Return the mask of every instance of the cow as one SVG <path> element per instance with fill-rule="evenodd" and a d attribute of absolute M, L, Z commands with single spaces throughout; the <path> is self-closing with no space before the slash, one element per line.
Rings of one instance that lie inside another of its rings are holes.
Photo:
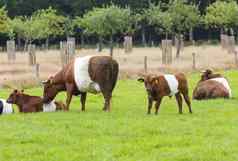
<path fill-rule="evenodd" d="M 7 103 L 6 100 L 2 99 L 0 99 L 0 115 L 10 114 L 14 113 L 14 109 L 13 109 L 12 105 Z"/>
<path fill-rule="evenodd" d="M 7 103 L 11 104 L 15 104 L 18 106 L 19 112 L 24 113 L 42 112 L 52 112 L 65 109 L 65 105 L 61 102 L 53 101 L 47 104 L 44 104 L 42 98 L 38 96 L 32 96 L 25 94 L 24 95 L 24 91 L 14 90 L 9 96 L 8 100 L 7 98 Z"/>
<path fill-rule="evenodd" d="M 45 104 L 53 100 L 60 91 L 66 91 L 67 95 L 66 102 L 66 110 L 69 110 L 70 103 L 73 95 L 80 95 L 81 107 L 82 111 L 85 111 L 85 107 L 86 97 L 88 92 L 95 94 L 102 93 L 104 97 L 104 106 L 103 111 L 110 111 L 110 103 L 112 95 L 113 90 L 116 84 L 119 70 L 119 66 L 116 60 L 109 56 L 87 56 L 83 57 L 78 57 L 73 60 L 65 66 L 58 72 L 47 80 L 42 82 L 44 85 L 43 100 Z"/>
<path fill-rule="evenodd" d="M 231 98 L 232 96 L 232 92 L 229 84 L 226 78 L 224 78 L 221 74 L 215 73 L 214 74 L 212 70 L 207 70 L 203 72 L 202 73 L 201 78 L 197 84 L 193 92 L 193 99 L 198 100 L 212 99 L 219 98 Z"/>
<path fill-rule="evenodd" d="M 182 114 L 182 104 L 183 100 L 181 95 L 183 95 L 184 99 L 188 106 L 190 114 L 191 112 L 192 114 L 191 101 L 190 103 L 189 92 L 188 83 L 186 78 L 184 74 L 183 73 L 179 73 L 174 75 L 170 74 L 158 75 L 152 75 L 150 74 L 138 79 L 138 81 L 143 82 L 147 92 L 148 100 L 148 109 L 147 114 L 151 114 L 151 109 L 154 101 L 156 102 L 155 107 L 155 114 L 158 114 L 161 102 L 164 96 L 168 96 L 171 97 L 175 95 L 178 105 L 179 109 L 179 113 Z"/>

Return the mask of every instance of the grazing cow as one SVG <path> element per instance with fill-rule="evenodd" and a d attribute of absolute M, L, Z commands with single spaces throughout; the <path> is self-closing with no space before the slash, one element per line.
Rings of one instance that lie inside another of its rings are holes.
<path fill-rule="evenodd" d="M 202 73 L 201 78 L 194 90 L 193 93 L 193 99 L 200 100 L 208 99 L 223 98 L 228 98 L 232 97 L 232 92 L 228 82 L 221 74 L 216 74 L 214 73 L 210 70 L 206 70 L 206 71 Z"/>
<path fill-rule="evenodd" d="M 18 106 L 19 110 L 19 112 L 27 113 L 38 112 L 53 112 L 59 110 L 63 110 L 65 109 L 65 105 L 61 102 L 53 101 L 47 104 L 43 104 L 43 100 L 41 97 L 35 96 L 31 96 L 23 93 L 23 91 L 14 90 L 10 95 L 8 99 L 7 98 L 7 103 L 11 104 L 15 104 Z"/>
<path fill-rule="evenodd" d="M 12 105 L 7 103 L 6 100 L 2 99 L 0 99 L 0 115 L 9 114 L 15 113 L 14 112 Z"/>
<path fill-rule="evenodd" d="M 66 109 L 69 110 L 69 106 L 73 95 L 81 95 L 81 99 L 82 111 L 85 111 L 85 105 L 87 92 L 96 94 L 102 92 L 105 101 L 103 111 L 110 111 L 110 101 L 112 96 L 112 92 L 116 84 L 118 75 L 119 66 L 117 62 L 108 56 L 87 56 L 85 57 L 79 57 L 72 61 L 68 64 L 61 70 L 53 76 L 48 79 L 47 81 L 43 81 L 44 86 L 44 90 L 43 99 L 44 103 L 47 103 L 54 99 L 58 92 L 62 91 L 66 91 L 67 93 L 66 105 Z"/>
<path fill-rule="evenodd" d="M 192 111 L 191 104 L 190 100 L 188 92 L 189 92 L 187 80 L 184 74 L 180 73 L 175 75 L 168 74 L 155 76 L 156 75 L 148 75 L 143 78 L 139 78 L 138 81 L 143 82 L 147 91 L 148 97 L 148 114 L 150 114 L 153 103 L 153 101 L 156 101 L 155 108 L 155 114 L 158 114 L 159 109 L 162 99 L 164 96 L 168 96 L 172 97 L 175 94 L 179 109 L 179 113 L 182 114 L 182 98 L 181 94 L 182 94 L 188 106 L 190 114 Z"/>

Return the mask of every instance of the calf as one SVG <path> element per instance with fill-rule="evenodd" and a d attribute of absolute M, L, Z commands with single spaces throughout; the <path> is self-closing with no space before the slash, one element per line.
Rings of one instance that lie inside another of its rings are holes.
<path fill-rule="evenodd" d="M 206 70 L 206 71 L 202 73 L 201 78 L 194 90 L 193 93 L 193 99 L 200 100 L 206 99 L 223 98 L 228 98 L 232 97 L 232 94 L 231 89 L 227 80 L 220 74 L 215 74 L 210 70 Z"/>
<path fill-rule="evenodd" d="M 7 103 L 6 100 L 2 99 L 0 99 L 0 115 L 9 114 L 15 113 L 14 112 L 12 105 Z"/>
<path fill-rule="evenodd" d="M 143 82 L 147 91 L 148 97 L 148 114 L 150 114 L 153 103 L 153 101 L 156 101 L 155 108 L 155 114 L 158 114 L 159 108 L 163 97 L 166 96 L 174 96 L 175 94 L 179 109 L 179 113 L 182 114 L 182 94 L 188 106 L 190 114 L 191 112 L 192 114 L 191 102 L 190 102 L 188 86 L 187 80 L 184 74 L 182 73 L 178 73 L 180 74 L 172 75 L 168 74 L 164 75 L 157 75 L 159 76 L 153 75 L 148 75 L 143 78 L 139 78 L 138 81 Z"/>
<path fill-rule="evenodd" d="M 35 96 L 31 96 L 23 93 L 23 91 L 14 90 L 10 95 L 8 99 L 7 98 L 7 103 L 14 104 L 15 104 L 18 106 L 19 110 L 19 112 L 27 113 L 38 112 L 51 112 L 59 110 L 65 110 L 65 108 L 66 108 L 64 104 L 60 102 L 53 101 L 47 104 L 43 104 L 43 100 L 41 97 Z"/>

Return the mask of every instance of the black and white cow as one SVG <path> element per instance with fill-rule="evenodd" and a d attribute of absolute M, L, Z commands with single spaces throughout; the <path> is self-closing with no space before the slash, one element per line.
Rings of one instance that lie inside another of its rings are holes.
<path fill-rule="evenodd" d="M 2 99 L 0 99 L 0 115 L 9 114 L 15 113 L 14 112 L 12 105 L 6 102 L 6 100 Z"/>

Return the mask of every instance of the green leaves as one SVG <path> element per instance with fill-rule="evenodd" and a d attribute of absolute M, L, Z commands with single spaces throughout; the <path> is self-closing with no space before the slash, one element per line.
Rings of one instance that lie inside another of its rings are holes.
<path fill-rule="evenodd" d="M 84 33 L 89 34 L 96 34 L 99 36 L 107 36 L 114 35 L 118 33 L 121 33 L 128 32 L 132 31 L 133 19 L 131 15 L 131 12 L 129 8 L 121 8 L 117 6 L 113 5 L 105 8 L 95 8 L 91 11 L 90 11 L 82 17 L 84 18 L 78 17 L 76 18 L 75 23 L 80 27 L 84 29 Z"/>
<path fill-rule="evenodd" d="M 2 7 L 1 9 L 0 7 L 0 32 L 3 33 L 7 33 L 9 30 L 9 23 L 8 25 L 9 17 L 7 16 L 7 12 L 5 8 L 6 7 Z"/>
<path fill-rule="evenodd" d="M 207 12 L 204 18 L 204 22 L 207 26 L 216 28 L 220 28 L 222 27 L 226 28 L 230 27 L 234 27 L 238 25 L 238 6 L 236 2 L 234 1 L 225 2 L 223 1 L 218 1 L 214 3 L 207 8 Z"/>

